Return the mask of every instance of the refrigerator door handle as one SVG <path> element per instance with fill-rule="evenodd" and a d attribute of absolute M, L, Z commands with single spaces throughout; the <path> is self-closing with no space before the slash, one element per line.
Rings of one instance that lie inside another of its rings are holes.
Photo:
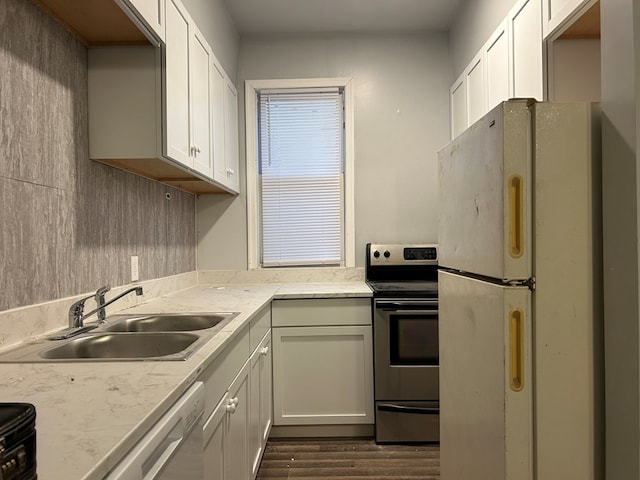
<path fill-rule="evenodd" d="M 509 343 L 510 351 L 509 355 L 510 359 L 510 387 L 512 391 L 517 392 L 521 391 L 524 387 L 524 363 L 525 359 L 524 354 L 524 312 L 519 308 L 514 308 L 509 313 L 509 333 L 510 341 Z"/>
<path fill-rule="evenodd" d="M 512 175 L 509 179 L 508 183 L 509 199 L 509 253 L 512 258 L 520 258 L 524 253 L 524 179 L 519 175 Z"/>

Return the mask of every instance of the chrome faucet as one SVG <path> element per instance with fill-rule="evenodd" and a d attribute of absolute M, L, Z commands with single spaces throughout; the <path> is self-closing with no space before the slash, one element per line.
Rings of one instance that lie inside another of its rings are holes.
<path fill-rule="evenodd" d="M 70 307 L 69 314 L 69 328 L 79 328 L 84 326 L 84 320 L 94 314 L 98 313 L 98 323 L 106 323 L 106 315 L 105 308 L 129 293 L 135 292 L 137 296 L 143 295 L 143 288 L 140 286 L 131 288 L 125 291 L 108 301 L 105 300 L 105 294 L 110 290 L 110 286 L 103 286 L 97 290 L 95 294 L 79 300 Z M 95 298 L 97 304 L 97 308 L 84 315 L 84 303 L 91 298 Z"/>

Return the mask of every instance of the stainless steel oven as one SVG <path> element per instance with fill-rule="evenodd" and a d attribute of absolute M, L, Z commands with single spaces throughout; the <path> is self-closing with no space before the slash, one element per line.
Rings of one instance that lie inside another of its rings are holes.
<path fill-rule="evenodd" d="M 374 387 L 376 418 L 376 441 L 382 443 L 405 442 L 439 442 L 439 356 L 438 333 L 437 266 L 437 245 L 367 245 L 367 280 L 373 291 L 374 364 L 375 380 Z"/>

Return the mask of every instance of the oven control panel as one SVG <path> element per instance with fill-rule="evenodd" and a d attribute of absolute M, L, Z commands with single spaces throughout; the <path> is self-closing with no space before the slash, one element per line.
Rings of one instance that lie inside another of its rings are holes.
<path fill-rule="evenodd" d="M 438 265 L 438 249 L 436 244 L 369 244 L 367 251 L 367 263 L 372 266 L 389 265 Z"/>

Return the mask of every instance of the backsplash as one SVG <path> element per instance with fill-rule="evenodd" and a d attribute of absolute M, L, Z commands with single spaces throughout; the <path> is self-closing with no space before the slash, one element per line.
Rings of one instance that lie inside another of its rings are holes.
<path fill-rule="evenodd" d="M 76 38 L 28 0 L 0 0 L 0 226 L 0 255 L 2 262 L 0 273 L 0 311 L 90 292 L 105 284 L 116 286 L 130 283 L 130 256 L 139 255 L 140 281 L 195 271 L 195 196 L 91 161 L 88 156 L 87 93 L 87 50 Z"/>

